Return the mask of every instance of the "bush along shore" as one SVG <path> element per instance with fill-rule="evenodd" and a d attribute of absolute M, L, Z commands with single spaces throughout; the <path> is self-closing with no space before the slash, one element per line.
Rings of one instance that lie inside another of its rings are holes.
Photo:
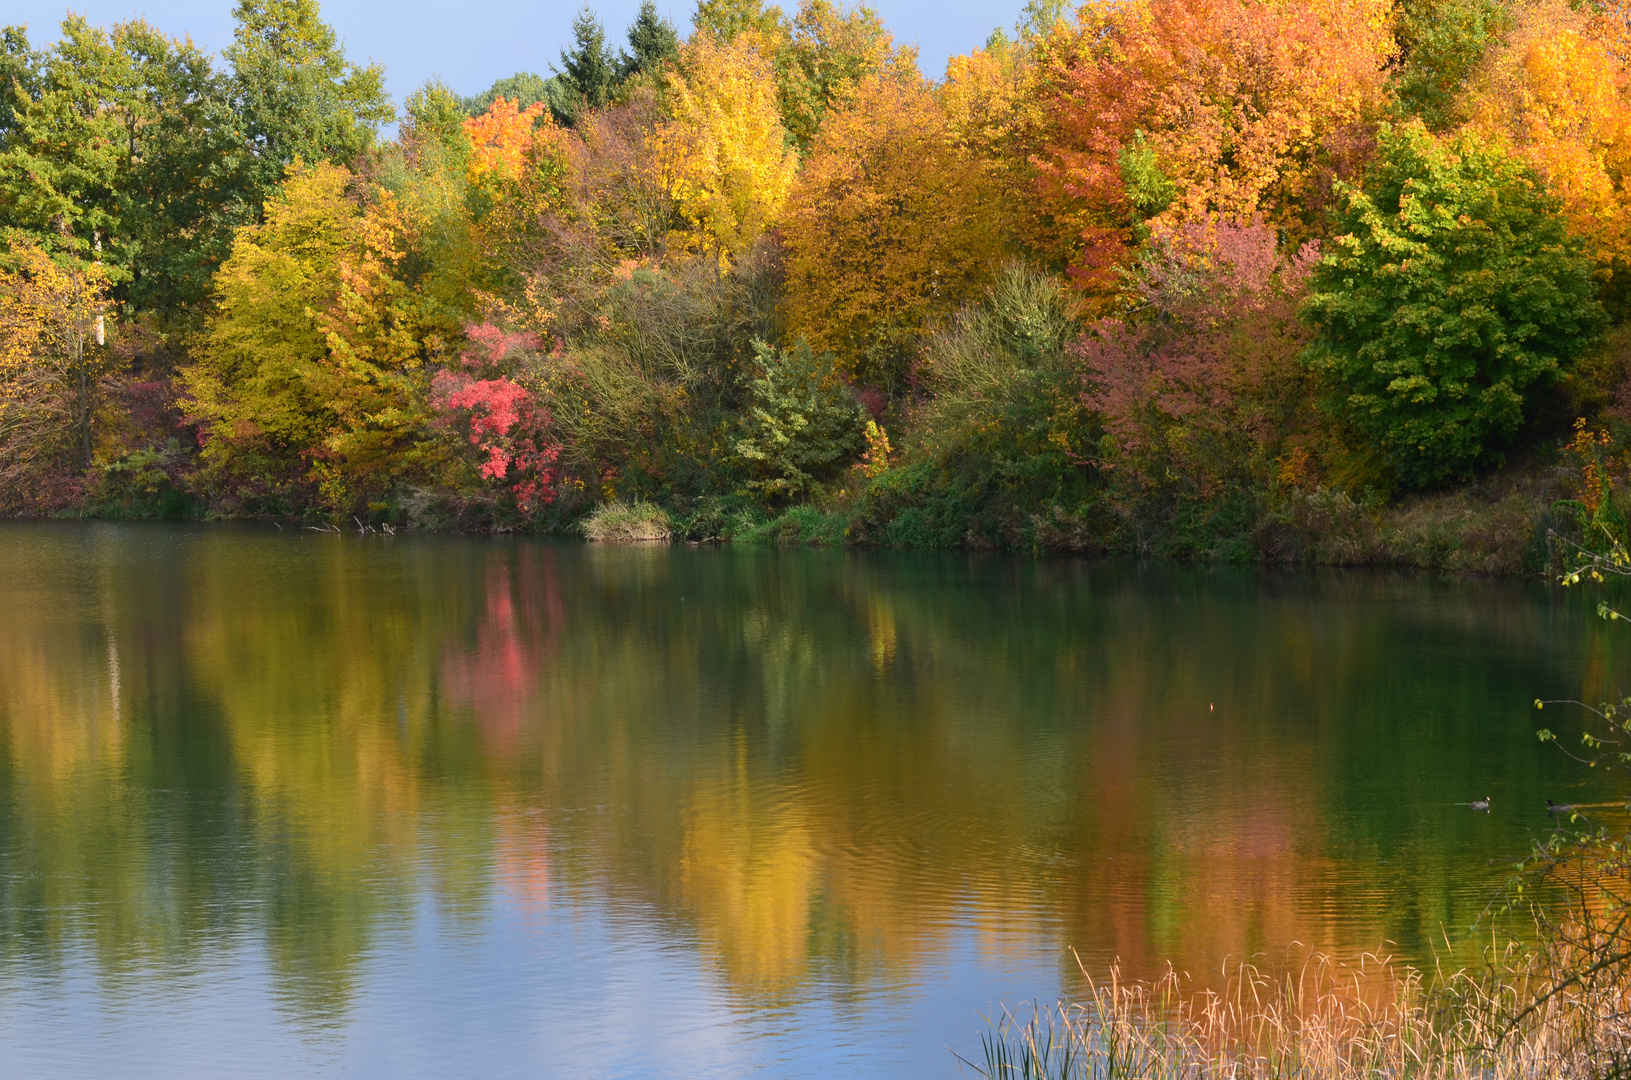
<path fill-rule="evenodd" d="M 471 97 L 432 81 L 395 107 L 378 68 L 349 62 L 314 0 L 238 0 L 234 41 L 215 57 L 138 19 L 103 28 L 71 15 L 50 47 L 35 48 L 22 27 L 0 28 L 0 514 L 32 516 L 247 518 L 451 530 L 562 532 L 592 537 L 1095 553 L 1198 560 L 1405 566 L 1496 574 L 1529 574 L 1620 536 L 1630 434 L 1631 31 L 1618 7 L 1558 0 L 1152 0 L 1029 4 L 1018 24 L 928 74 L 871 9 L 805 0 L 790 12 L 752 0 L 702 0 L 683 33 L 646 2 L 620 42 L 585 8 L 555 74 L 514 73 Z"/>

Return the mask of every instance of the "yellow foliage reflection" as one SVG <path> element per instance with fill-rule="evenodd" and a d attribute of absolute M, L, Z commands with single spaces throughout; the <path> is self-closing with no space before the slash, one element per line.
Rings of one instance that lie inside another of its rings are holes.
<path fill-rule="evenodd" d="M 426 900 L 444 917 L 479 928 L 497 905 L 541 921 L 571 910 L 632 914 L 691 944 L 737 996 L 765 1004 L 894 983 L 971 947 L 991 961 L 1046 949 L 1071 979 L 1076 961 L 1153 976 L 1170 960 L 1202 981 L 1225 960 L 1300 946 L 1345 955 L 1394 941 L 1407 957 L 1471 923 L 1486 896 L 1481 857 L 1522 841 L 1521 805 L 1561 792 L 1562 775 L 1500 711 L 1567 677 L 1589 698 L 1616 670 L 1591 612 L 1553 609 L 1493 586 L 1442 586 L 1372 577 L 1267 580 L 1083 565 L 665 548 L 613 549 L 517 542 L 26 526 L 0 533 L 0 609 L 0 826 L 9 839 L 0 889 L 2 954 L 48 965 L 86 939 L 108 972 L 195 962 L 224 933 L 250 933 L 265 943 L 282 999 L 317 1022 L 344 1014 L 370 955 L 396 941 Z M 1456 812 L 1449 801 L 1491 793 L 1507 816 Z"/>

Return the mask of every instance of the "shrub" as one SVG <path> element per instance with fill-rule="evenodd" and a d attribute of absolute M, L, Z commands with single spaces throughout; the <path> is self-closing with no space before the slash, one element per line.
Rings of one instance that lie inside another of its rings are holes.
<path fill-rule="evenodd" d="M 1277 482 L 1279 458 L 1308 425 L 1309 374 L 1298 359 L 1307 337 L 1296 318 L 1297 305 L 1316 254 L 1311 244 L 1288 256 L 1279 251 L 1274 231 L 1259 221 L 1244 225 L 1213 219 L 1157 231 L 1131 279 L 1140 307 L 1126 319 L 1102 319 L 1073 347 L 1087 381 L 1083 402 L 1100 417 L 1105 431 L 1096 455 L 1138 548 L 1168 547 L 1170 554 L 1240 553 L 1253 516 L 1251 492 L 1261 492 Z M 1172 534 L 1157 546 L 1157 534 Z"/>
<path fill-rule="evenodd" d="M 439 371 L 432 381 L 430 400 L 440 424 L 457 428 L 480 461 L 475 467 L 481 478 L 502 490 L 527 515 L 555 500 L 561 446 L 554 433 L 551 415 L 532 392 L 504 372 L 513 351 L 525 351 L 537 344 L 530 336 L 509 334 L 489 324 L 466 329 L 472 342 L 485 347 L 486 356 L 474 350 L 461 354 L 463 370 Z"/>
<path fill-rule="evenodd" d="M 177 518 L 196 513 L 196 503 L 182 484 L 190 460 L 179 440 L 172 438 L 163 449 L 149 446 L 131 451 L 100 465 L 94 471 L 96 483 L 88 493 L 88 502 L 104 517 L 148 517 Z"/>
<path fill-rule="evenodd" d="M 1311 360 L 1330 382 L 1334 409 L 1380 447 L 1403 483 L 1422 488 L 1469 477 L 1475 466 L 1496 459 L 1495 444 L 1512 436 L 1524 418 L 1525 394 L 1534 384 L 1551 379 L 1590 341 L 1604 318 L 1594 295 L 1591 264 L 1579 241 L 1567 235 L 1557 202 L 1523 166 L 1473 132 L 1438 138 L 1417 121 L 1382 130 L 1378 154 L 1361 187 L 1338 184 L 1342 203 L 1332 241 L 1314 277 L 1305 310 L 1320 332 Z"/>
<path fill-rule="evenodd" d="M 670 262 L 660 267 L 629 266 L 604 281 L 585 272 L 557 302 L 558 310 L 542 323 L 562 339 L 546 380 L 549 406 L 563 445 L 562 463 L 608 499 L 612 492 L 670 502 L 730 492 L 741 484 L 730 431 L 748 396 L 747 373 L 752 369 L 755 340 L 776 338 L 773 253 L 763 244 L 724 275 L 696 262 Z"/>
<path fill-rule="evenodd" d="M 869 488 L 859 535 L 889 546 L 1083 549 L 1103 546 L 1097 520 L 1087 507 L 1095 503 L 1096 475 L 1086 461 L 1096 435 L 1079 397 L 1079 380 L 1066 347 L 1079 331 L 1058 280 L 1016 263 L 1003 267 L 981 301 L 965 307 L 951 324 L 930 337 L 918 378 L 930 395 L 916 412 L 913 437 L 903 440 L 899 464 L 876 478 Z"/>

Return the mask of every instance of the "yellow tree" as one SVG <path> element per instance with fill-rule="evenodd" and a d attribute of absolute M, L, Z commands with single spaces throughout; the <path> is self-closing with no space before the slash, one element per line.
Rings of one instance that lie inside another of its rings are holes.
<path fill-rule="evenodd" d="M 450 328 L 432 324 L 397 274 L 409 230 L 389 193 L 374 188 L 365 206 L 347 169 L 323 163 L 308 169 L 297 165 L 266 208 L 266 223 L 240 229 L 232 254 L 216 277 L 218 306 L 197 359 L 181 374 L 191 410 L 207 431 L 203 458 L 228 501 L 279 509 L 301 488 L 334 511 L 361 510 L 423 465 L 416 439 L 426 420 L 424 361 L 438 352 Z"/>
<path fill-rule="evenodd" d="M 845 108 L 829 112 L 791 195 L 781 232 L 788 251 L 787 308 L 793 333 L 806 337 L 817 349 L 832 350 L 856 380 L 897 392 L 905 387 L 908 366 L 924 328 L 975 296 L 1006 251 L 1000 193 L 957 135 L 939 101 L 914 69 L 897 68 L 860 81 Z"/>
<path fill-rule="evenodd" d="M 679 68 L 670 78 L 667 97 L 674 118 L 665 135 L 676 165 L 677 192 L 682 212 L 692 225 L 691 245 L 726 267 L 777 221 L 799 167 L 796 155 L 788 148 L 786 131 L 782 125 L 773 70 L 751 33 L 724 42 L 707 33 L 697 33 L 682 49 Z"/>
<path fill-rule="evenodd" d="M 1000 194 L 998 205 L 1007 222 L 1005 232 L 1017 231 L 1029 205 L 1034 201 L 1035 171 L 1030 161 L 1033 150 L 1027 138 L 1043 124 L 1043 114 L 1036 88 L 1038 68 L 1032 56 L 1034 42 L 1026 38 L 1014 43 L 996 35 L 986 48 L 948 59 L 945 77 L 936 91 L 952 136 L 959 148 L 977 164 L 989 186 Z"/>
<path fill-rule="evenodd" d="M 106 315 L 110 310 L 107 274 L 99 263 L 53 259 L 44 249 L 26 240 L 14 239 L 7 258 L 0 260 L 0 487 L 24 502 L 50 501 L 41 489 L 56 465 L 67 464 L 72 471 L 82 471 L 92 463 L 95 447 L 94 423 L 113 360 L 103 341 Z"/>
<path fill-rule="evenodd" d="M 777 6 L 766 6 L 762 0 L 701 0 L 693 20 L 698 31 L 722 42 L 748 37 L 773 66 L 782 121 L 799 152 L 807 150 L 829 107 L 844 98 L 862 78 L 883 71 L 898 56 L 892 38 L 876 11 L 863 3 L 853 7 L 830 0 L 801 0 L 791 19 Z"/>
<path fill-rule="evenodd" d="M 1559 196 L 1572 230 L 1586 241 L 1604 276 L 1625 263 L 1631 234 L 1631 193 L 1626 190 L 1631 160 L 1631 76 L 1622 60 L 1615 26 L 1557 0 L 1518 9 L 1516 26 L 1488 61 L 1471 91 L 1473 124 L 1487 133 L 1505 137 Z"/>

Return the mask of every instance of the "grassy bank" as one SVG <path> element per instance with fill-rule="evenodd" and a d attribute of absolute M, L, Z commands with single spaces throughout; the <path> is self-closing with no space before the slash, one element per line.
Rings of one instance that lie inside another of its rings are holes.
<path fill-rule="evenodd" d="M 985 550 L 1173 559 L 1186 561 L 1399 568 L 1510 577 L 1541 574 L 1556 560 L 1547 536 L 1555 531 L 1578 539 L 1579 526 L 1558 509 L 1579 487 L 1579 470 L 1551 463 L 1500 472 L 1469 486 L 1382 502 L 1322 488 L 1240 498 L 1236 503 L 1197 508 L 1188 515 L 1174 515 L 1163 527 L 1144 530 L 1103 503 L 1088 500 L 1070 509 L 1060 503 L 1026 506 L 1015 504 L 983 515 L 953 503 L 901 505 L 892 475 L 872 487 L 772 514 L 752 507 L 681 518 L 677 538 L 789 546 L 854 546 L 910 549 Z"/>
<path fill-rule="evenodd" d="M 925 492 L 910 469 L 901 469 L 821 495 L 809 502 L 776 511 L 744 497 L 691 500 L 668 507 L 643 499 L 586 505 L 528 525 L 525 531 L 574 535 L 605 542 L 675 542 L 926 550 L 980 550 L 1035 554 L 1172 559 L 1189 562 L 1396 568 L 1509 577 L 1539 575 L 1557 562 L 1555 533 L 1580 540 L 1580 524 L 1567 510 L 1581 483 L 1579 468 L 1552 463 L 1498 472 L 1471 485 L 1384 502 L 1325 488 L 1243 496 L 1231 502 L 1185 507 L 1151 528 L 1090 491 L 1074 504 Z M 169 488 L 156 497 L 108 499 L 66 512 L 64 516 L 109 519 L 198 519 L 212 517 L 205 504 Z M 393 517 L 396 527 L 429 531 L 495 531 L 491 517 L 428 502 Z"/>

